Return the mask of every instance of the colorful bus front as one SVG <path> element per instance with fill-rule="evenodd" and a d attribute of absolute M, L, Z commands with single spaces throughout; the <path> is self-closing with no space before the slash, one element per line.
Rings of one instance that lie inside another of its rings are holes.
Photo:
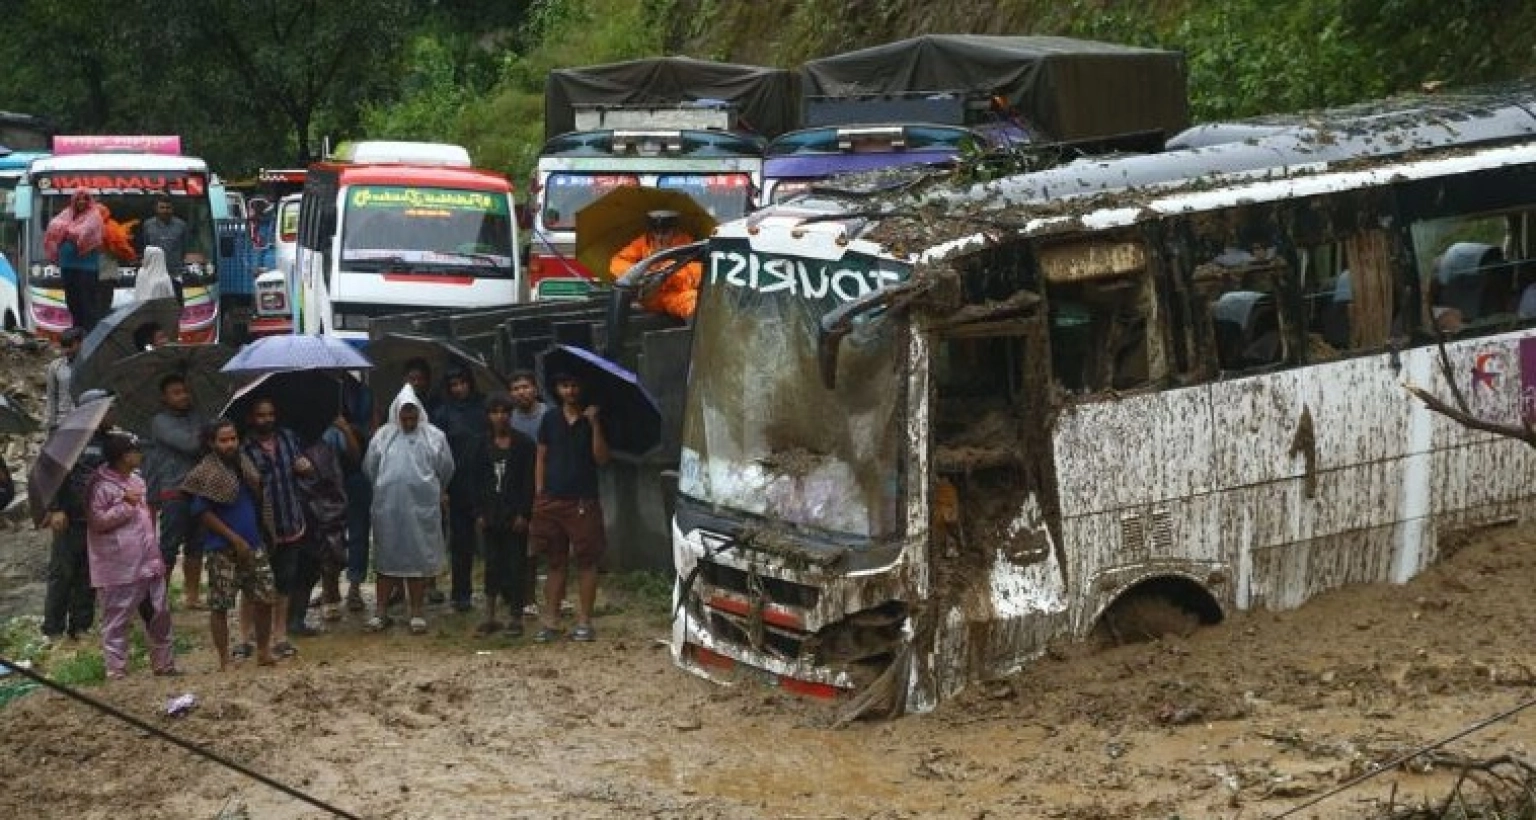
<path fill-rule="evenodd" d="M 519 272 L 512 189 L 505 175 L 462 167 L 421 167 L 404 164 L 363 164 L 325 163 L 311 167 L 299 211 L 299 244 L 297 262 L 304 302 L 300 311 L 305 332 L 333 334 L 358 344 L 366 343 L 372 318 L 435 308 L 477 308 L 510 305 L 519 301 Z"/>
<path fill-rule="evenodd" d="M 604 130 L 570 133 L 548 141 L 540 155 L 532 197 L 535 205 L 528 263 L 531 299 L 583 299 L 606 275 L 606 271 L 590 271 L 576 259 L 576 213 L 614 189 L 626 186 L 647 186 L 685 192 L 720 223 L 739 218 L 754 207 L 762 173 L 762 144 L 758 139 L 725 132 L 696 130 Z"/>
<path fill-rule="evenodd" d="M 43 253 L 43 238 L 49 221 L 68 206 L 74 191 L 85 190 L 110 211 L 110 218 L 135 236 L 142 222 L 155 218 L 155 203 L 160 196 L 171 197 L 175 215 L 187 224 L 187 240 L 182 264 L 183 304 L 178 340 L 184 343 L 214 342 L 218 339 L 220 287 L 217 279 L 215 225 L 226 209 L 222 187 L 213 180 L 203 159 L 181 155 L 179 139 L 172 137 L 59 137 L 55 137 L 53 155 L 33 161 L 16 192 L 17 214 L 26 224 L 20 253 L 26 274 L 25 323 L 30 330 L 53 337 L 74 324 L 65 302 L 60 268 Z M 137 269 L 135 261 L 123 263 L 111 303 L 116 307 L 131 301 Z"/>

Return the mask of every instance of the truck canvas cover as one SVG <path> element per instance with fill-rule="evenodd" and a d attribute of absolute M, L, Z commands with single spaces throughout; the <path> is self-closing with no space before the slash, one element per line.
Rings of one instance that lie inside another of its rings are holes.
<path fill-rule="evenodd" d="M 797 127 L 800 107 L 798 74 L 790 70 L 707 61 L 678 56 L 554 70 L 547 77 L 545 97 L 546 139 L 575 130 L 575 107 L 592 105 L 633 106 L 687 103 L 702 100 L 719 100 L 736 107 L 741 127 L 767 139 Z"/>
<path fill-rule="evenodd" d="M 966 95 L 993 95 L 1005 98 L 1042 140 L 1061 141 L 1161 129 L 1164 135 L 1174 135 L 1189 125 L 1185 60 L 1182 53 L 1061 37 L 931 34 L 809 61 L 800 68 L 805 96 L 841 97 L 963 91 Z"/>

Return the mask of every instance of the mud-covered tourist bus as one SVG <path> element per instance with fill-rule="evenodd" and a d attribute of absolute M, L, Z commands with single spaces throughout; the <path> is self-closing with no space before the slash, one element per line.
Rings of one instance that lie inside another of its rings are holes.
<path fill-rule="evenodd" d="M 472 167 L 468 152 L 463 147 L 436 143 L 377 141 L 346 144 L 330 160 L 309 166 L 299 207 L 297 265 L 303 302 L 299 310 L 304 332 L 336 335 L 358 345 L 366 344 L 371 317 L 429 308 L 468 308 L 510 305 L 519 301 L 519 267 L 511 182 L 502 174 Z"/>
<path fill-rule="evenodd" d="M 52 154 L 32 161 L 14 193 L 13 212 L 24 225 L 20 254 L 26 279 L 24 315 L 27 328 L 54 337 L 73 324 L 65 302 L 59 268 L 43 256 L 43 235 L 49 221 L 67 206 L 75 190 L 86 190 L 109 209 L 111 218 L 132 230 L 140 222 L 154 217 L 155 199 L 164 194 L 172 199 L 176 216 L 186 221 L 188 231 L 183 273 L 183 305 L 179 341 L 186 343 L 212 342 L 218 339 L 220 291 L 216 262 L 215 221 L 226 216 L 226 194 L 201 158 L 183 155 L 178 136 L 70 136 L 54 136 Z M 131 301 L 137 267 L 124 264 L 113 299 L 114 306 Z"/>
<path fill-rule="evenodd" d="M 1536 138 L 1523 100 L 1435 117 L 1380 118 L 1364 131 L 1311 134 L 1316 152 L 1286 152 L 1263 140 L 1098 164 L 1100 185 L 1083 169 L 1027 175 L 938 198 L 843 201 L 803 198 L 722 227 L 707 245 L 686 403 L 673 545 L 678 579 L 672 649 L 679 665 L 712 679 L 754 678 L 876 711 L 926 710 L 971 682 L 1009 673 L 1057 642 L 1101 634 L 1122 639 L 1219 620 L 1233 610 L 1290 608 L 1340 584 L 1406 581 L 1435 559 L 1446 533 L 1530 515 L 1536 490 L 1536 452 L 1521 442 L 1473 430 L 1432 412 L 1404 389 L 1415 384 L 1449 401 L 1455 387 L 1478 417 L 1512 425 L 1536 412 Z M 1341 142 L 1357 153 L 1327 159 Z"/>

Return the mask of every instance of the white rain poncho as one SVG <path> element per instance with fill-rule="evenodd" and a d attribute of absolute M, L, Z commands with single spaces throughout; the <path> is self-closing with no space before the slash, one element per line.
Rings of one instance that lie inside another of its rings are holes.
<path fill-rule="evenodd" d="M 163 250 L 156 246 L 146 246 L 134 284 L 134 299 L 141 302 L 157 298 L 174 298 L 175 292 L 171 277 L 166 264 Z"/>
<path fill-rule="evenodd" d="M 445 552 L 441 500 L 455 467 L 445 434 L 431 425 L 420 400 L 409 385 L 404 386 L 391 404 L 387 421 L 371 439 L 362 467 L 373 486 L 371 517 L 375 551 L 375 570 L 384 576 L 413 578 L 436 576 L 444 570 Z M 399 426 L 400 409 L 413 404 L 421 413 L 416 429 L 408 433 Z"/>

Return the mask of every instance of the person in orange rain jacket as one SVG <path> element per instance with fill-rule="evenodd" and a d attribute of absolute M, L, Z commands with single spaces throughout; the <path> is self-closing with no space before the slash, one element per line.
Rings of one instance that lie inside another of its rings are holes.
<path fill-rule="evenodd" d="M 621 276 L 642 259 L 662 250 L 693 242 L 695 238 L 679 226 L 679 214 L 668 209 L 647 212 L 647 230 L 619 251 L 610 262 L 610 272 L 615 277 Z M 686 321 L 693 315 L 702 275 L 702 266 L 695 261 L 684 266 L 641 298 L 641 307 L 653 312 L 664 313 Z"/>

